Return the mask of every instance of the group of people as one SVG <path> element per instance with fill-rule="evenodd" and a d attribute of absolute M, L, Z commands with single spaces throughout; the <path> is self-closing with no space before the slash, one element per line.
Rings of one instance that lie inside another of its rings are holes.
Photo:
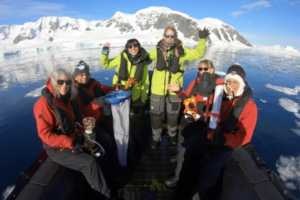
<path fill-rule="evenodd" d="M 65 69 L 54 70 L 46 82 L 46 86 L 42 91 L 42 96 L 36 103 L 34 107 L 34 114 L 37 124 L 38 134 L 49 157 L 54 161 L 66 167 L 82 172 L 93 189 L 110 199 L 119 199 L 110 190 L 111 180 L 122 173 L 115 151 L 115 144 L 111 119 L 104 115 L 105 94 L 115 90 L 131 90 L 132 94 L 130 106 L 130 123 L 133 127 L 132 134 L 139 135 L 141 127 L 141 110 L 150 95 L 150 107 L 152 134 L 151 148 L 156 149 L 160 144 L 164 118 L 167 116 L 168 132 L 172 146 L 178 144 L 178 153 L 170 160 L 177 163 L 175 176 L 165 182 L 167 186 L 173 187 L 186 180 L 191 176 L 200 175 L 193 185 L 192 195 L 196 194 L 202 199 L 207 195 L 209 188 L 213 186 L 235 147 L 243 145 L 250 142 L 257 119 L 257 109 L 255 103 L 251 100 L 252 92 L 245 79 L 246 74 L 242 67 L 237 64 L 232 65 L 228 70 L 224 80 L 214 73 L 214 66 L 211 60 L 201 60 L 198 67 L 199 72 L 196 79 L 192 81 L 186 91 L 182 90 L 183 84 L 184 62 L 200 59 L 205 55 L 206 39 L 210 34 L 208 28 L 200 29 L 198 43 L 195 49 L 185 48 L 179 39 L 176 29 L 168 26 L 164 31 L 162 39 L 157 43 L 156 48 L 149 53 L 143 48 L 137 39 L 128 40 L 123 51 L 116 58 L 109 59 L 110 44 L 106 43 L 103 48 L 100 60 L 104 68 L 116 68 L 116 73 L 113 78 L 113 87 L 103 85 L 91 77 L 88 64 L 81 60 L 75 67 L 73 75 Z M 96 136 L 105 150 L 106 154 L 99 162 L 91 155 L 85 149 L 82 145 L 82 136 L 84 131 L 81 120 L 85 117 L 92 117 L 97 121 L 95 126 Z M 211 111 L 214 100 L 214 88 L 220 84 L 224 85 L 224 94 L 216 130 L 208 129 L 209 119 L 213 116 Z M 193 167 L 196 158 L 202 159 L 207 156 L 208 151 L 210 152 L 205 165 L 194 172 Z M 155 59 L 155 65 L 151 79 L 151 94 L 148 95 L 150 82 L 148 66 Z M 185 107 L 178 132 L 178 118 L 183 104 Z"/>

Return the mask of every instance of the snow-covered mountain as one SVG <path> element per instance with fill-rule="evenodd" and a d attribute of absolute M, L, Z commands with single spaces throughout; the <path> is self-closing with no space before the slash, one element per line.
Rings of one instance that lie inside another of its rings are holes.
<path fill-rule="evenodd" d="M 211 28 L 211 33 L 207 41 L 209 44 L 218 45 L 227 45 L 247 47 L 252 46 L 238 31 L 231 26 L 217 19 L 207 18 L 200 20 L 190 17 L 186 14 L 182 13 L 163 7 L 150 7 L 140 10 L 134 14 L 128 14 L 117 12 L 111 19 L 104 21 L 87 21 L 79 19 L 74 19 L 67 17 L 42 17 L 36 22 L 30 22 L 23 25 L 0 26 L 0 46 L 2 46 L 2 50 L 17 50 L 32 47 L 39 47 L 52 46 L 58 44 L 76 42 L 92 42 L 90 41 L 104 42 L 109 41 L 117 43 L 123 43 L 128 39 L 134 37 L 145 43 L 151 42 L 156 43 L 162 36 L 164 27 L 173 26 L 178 30 L 179 38 L 185 42 L 194 43 L 198 40 L 198 30 L 205 26 Z"/>

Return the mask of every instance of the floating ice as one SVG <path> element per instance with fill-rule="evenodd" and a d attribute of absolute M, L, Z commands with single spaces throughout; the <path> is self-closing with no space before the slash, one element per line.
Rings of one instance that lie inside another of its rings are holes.
<path fill-rule="evenodd" d="M 43 86 L 32 91 L 31 91 L 24 96 L 26 97 L 33 98 L 41 96 L 41 91 L 45 86 L 46 85 Z"/>
<path fill-rule="evenodd" d="M 221 76 L 225 76 L 226 74 L 226 72 L 219 71 L 215 71 L 215 74 L 217 74 Z"/>
<path fill-rule="evenodd" d="M 295 123 L 296 123 L 299 128 L 300 126 L 300 121 L 296 121 L 295 119 Z"/>
<path fill-rule="evenodd" d="M 300 184 L 300 156 L 296 157 L 292 156 L 287 156 L 281 155 L 277 161 L 276 162 L 276 168 L 278 172 L 281 179 L 287 188 L 293 190 L 299 188 Z"/>
<path fill-rule="evenodd" d="M 105 77 L 105 80 L 109 80 L 109 78 L 107 77 Z"/>
<path fill-rule="evenodd" d="M 296 113 L 295 114 L 297 117 L 298 112 L 300 109 L 300 105 L 297 103 L 287 98 L 280 98 L 279 101 L 280 106 L 281 106 L 286 110 L 290 112 Z"/>
<path fill-rule="evenodd" d="M 266 100 L 260 99 L 260 101 L 262 101 L 264 103 L 268 102 Z"/>
<path fill-rule="evenodd" d="M 278 91 L 284 93 L 288 95 L 298 95 L 298 92 L 300 92 L 300 86 L 295 86 L 295 88 L 294 89 L 290 88 L 288 88 L 280 86 L 275 86 L 270 84 L 266 84 L 265 87 Z"/>
<path fill-rule="evenodd" d="M 6 200 L 9 195 L 13 190 L 15 187 L 15 185 L 11 185 L 13 186 L 9 186 L 3 191 L 2 195 L 2 199 L 5 200 Z"/>
<path fill-rule="evenodd" d="M 300 129 L 291 129 L 293 132 L 299 136 L 300 136 Z"/>

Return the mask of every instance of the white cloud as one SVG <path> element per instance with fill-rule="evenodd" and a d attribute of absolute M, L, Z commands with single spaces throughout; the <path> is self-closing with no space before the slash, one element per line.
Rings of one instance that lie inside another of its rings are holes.
<path fill-rule="evenodd" d="M 16 0 L 0 0 L 0 18 L 1 20 L 14 18 L 18 18 L 32 16 L 39 15 L 43 16 L 48 15 L 57 15 L 61 16 L 63 13 L 67 13 L 65 10 L 66 6 L 62 4 L 58 3 L 45 2 L 41 2 L 34 0 L 24 0 L 20 1 Z"/>
<path fill-rule="evenodd" d="M 290 5 L 295 5 L 300 4 L 300 1 L 293 1 L 295 2 L 290 2 Z"/>
<path fill-rule="evenodd" d="M 250 4 L 245 5 L 240 8 L 245 8 L 251 10 L 255 8 L 257 8 L 270 7 L 271 5 L 269 1 L 260 1 Z"/>
<path fill-rule="evenodd" d="M 244 11 L 234 11 L 236 12 L 232 12 L 231 15 L 235 17 L 238 17 L 236 16 L 240 15 L 244 13 Z"/>

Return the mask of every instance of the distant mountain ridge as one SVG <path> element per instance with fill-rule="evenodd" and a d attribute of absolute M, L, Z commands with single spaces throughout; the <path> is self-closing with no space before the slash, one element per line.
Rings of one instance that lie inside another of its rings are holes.
<path fill-rule="evenodd" d="M 186 14 L 182 13 L 163 7 L 150 7 L 140 10 L 134 14 L 128 14 L 117 12 L 111 19 L 104 21 L 87 21 L 80 19 L 75 19 L 67 17 L 42 17 L 36 22 L 29 22 L 22 25 L 0 26 L 0 44 L 9 49 L 26 46 L 51 45 L 55 43 L 74 42 L 80 42 L 105 39 L 106 40 L 123 39 L 135 36 L 135 34 L 138 40 L 140 35 L 144 40 L 153 41 L 157 41 L 157 39 L 162 37 L 162 32 L 165 27 L 169 26 L 173 26 L 178 30 L 180 39 L 192 42 L 198 40 L 198 29 L 206 26 L 211 29 L 211 34 L 207 40 L 208 44 L 217 45 L 229 45 L 247 47 L 253 47 L 238 31 L 231 26 L 217 19 L 211 18 L 205 18 L 200 20 L 190 17 Z"/>

